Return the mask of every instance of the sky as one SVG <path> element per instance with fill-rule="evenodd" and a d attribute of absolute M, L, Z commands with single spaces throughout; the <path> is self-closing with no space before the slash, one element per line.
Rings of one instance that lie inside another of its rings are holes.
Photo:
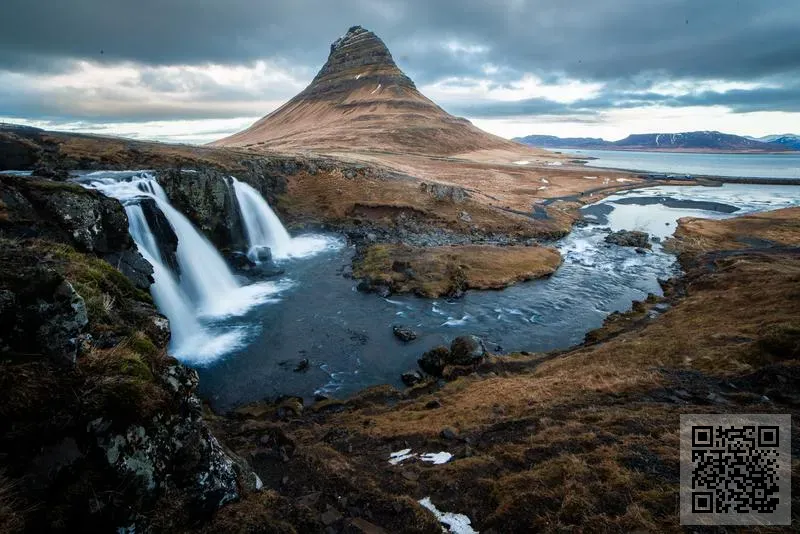
<path fill-rule="evenodd" d="M 424 93 L 449 112 L 466 117 L 483 129 L 505 137 L 541 134 L 619 139 L 633 133 L 715 130 L 750 136 L 800 132 L 800 0 L 335 0 L 136 0 L 1 0 L 0 5 L 0 122 L 24 123 L 46 128 L 201 144 L 245 128 L 302 90 L 326 61 L 330 44 L 354 25 L 361 25 L 382 37 L 396 61 Z"/>

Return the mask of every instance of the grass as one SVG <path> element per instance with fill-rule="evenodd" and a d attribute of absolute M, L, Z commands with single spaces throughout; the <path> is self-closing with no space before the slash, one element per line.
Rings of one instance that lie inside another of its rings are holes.
<path fill-rule="evenodd" d="M 779 233 L 754 217 L 736 221 L 703 222 L 701 236 L 684 227 L 680 242 L 695 252 L 682 251 L 689 269 L 682 281 L 666 291 L 671 307 L 653 320 L 647 314 L 660 299 L 650 298 L 608 321 L 593 343 L 557 354 L 517 354 L 507 358 L 492 357 L 473 374 L 460 377 L 442 386 L 344 403 L 342 412 L 306 411 L 313 420 L 277 423 L 298 450 L 317 456 L 317 444 L 325 442 L 340 452 L 348 472 L 397 495 L 430 496 L 440 509 L 469 515 L 477 531 L 516 532 L 614 531 L 678 532 L 678 421 L 681 413 L 751 413 L 784 411 L 798 415 L 790 401 L 782 402 L 781 393 L 793 396 L 792 370 L 797 364 L 800 306 L 800 262 L 795 254 L 772 248 L 733 256 L 717 252 L 731 243 L 754 243 Z M 412 463 L 390 468 L 386 463 L 389 453 L 405 448 L 421 451 L 445 450 L 455 455 L 453 461 L 435 468 Z M 234 443 L 250 444 L 259 433 L 260 420 L 248 419 L 233 429 Z M 394 257 L 386 248 L 377 250 L 368 260 L 384 268 Z M 302 495 L 311 489 L 290 478 L 285 495 Z M 708 393 L 730 387 L 729 403 L 713 403 Z M 779 380 L 766 377 L 763 386 L 749 385 L 760 372 L 778 373 Z M 443 439 L 441 432 L 446 426 L 457 430 L 458 439 Z M 320 453 L 314 469 L 324 473 L 328 455 Z M 690 400 L 670 399 L 684 389 Z M 762 395 L 768 394 L 777 404 L 763 404 Z M 762 392 L 762 388 L 777 388 L 776 394 Z M 788 214 L 769 215 L 779 221 Z"/>
<path fill-rule="evenodd" d="M 433 298 L 469 289 L 501 289 L 516 282 L 538 278 L 552 274 L 562 261 L 560 255 L 556 249 L 536 246 L 526 247 L 503 247 L 484 245 L 445 247 L 414 247 L 402 245 L 379 244 L 368 247 L 361 258 L 354 263 L 354 277 L 367 279 L 373 284 L 387 284 L 397 293 L 413 292 L 421 296 Z"/>

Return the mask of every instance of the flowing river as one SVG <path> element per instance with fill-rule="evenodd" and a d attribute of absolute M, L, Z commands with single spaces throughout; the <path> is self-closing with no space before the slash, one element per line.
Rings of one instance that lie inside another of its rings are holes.
<path fill-rule="evenodd" d="M 497 291 L 468 291 L 463 298 L 430 300 L 407 295 L 388 298 L 357 292 L 356 282 L 346 276 L 354 251 L 340 235 L 289 236 L 274 213 L 255 190 L 233 179 L 230 184 L 238 201 L 250 244 L 249 256 L 256 259 L 258 247 L 269 246 L 284 274 L 255 280 L 232 272 L 212 245 L 173 207 L 153 177 L 144 172 L 98 173 L 81 176 L 80 182 L 121 200 L 127 209 L 133 237 L 156 271 L 152 291 L 156 302 L 173 326 L 172 354 L 199 371 L 201 394 L 222 412 L 244 403 L 285 394 L 311 397 L 317 394 L 342 397 L 371 385 L 386 383 L 400 386 L 400 373 L 416 367 L 416 359 L 426 350 L 464 334 L 479 334 L 492 352 L 547 351 L 580 343 L 589 330 L 599 327 L 610 312 L 627 310 L 633 302 L 661 292 L 659 281 L 678 274 L 675 257 L 663 251 L 662 242 L 672 234 L 680 217 L 723 218 L 800 204 L 800 189 L 794 186 L 727 184 L 720 187 L 653 187 L 619 193 L 583 209 L 586 223 L 556 243 L 565 261 L 553 276 Z M 152 199 L 178 235 L 177 269 L 163 258 L 141 206 L 146 199 Z M 645 254 L 603 242 L 609 230 L 642 230 L 654 237 L 653 249 Z M 402 343 L 391 333 L 394 325 L 409 326 L 420 335 L 414 342 Z M 294 370 L 303 359 L 309 366 L 301 372 Z"/>

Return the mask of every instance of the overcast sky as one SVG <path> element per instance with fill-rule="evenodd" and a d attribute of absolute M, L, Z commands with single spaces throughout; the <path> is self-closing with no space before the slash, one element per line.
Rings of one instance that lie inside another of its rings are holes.
<path fill-rule="evenodd" d="M 617 139 L 630 133 L 717 130 L 746 135 L 800 132 L 800 0 L 290 0 L 0 0 L 0 121 L 25 122 L 45 127 L 187 142 L 207 142 L 238 130 L 273 110 L 308 84 L 326 59 L 330 43 L 358 23 L 382 37 L 398 63 L 424 93 L 452 113 L 465 116 L 484 129 L 508 137 L 537 133 Z"/>

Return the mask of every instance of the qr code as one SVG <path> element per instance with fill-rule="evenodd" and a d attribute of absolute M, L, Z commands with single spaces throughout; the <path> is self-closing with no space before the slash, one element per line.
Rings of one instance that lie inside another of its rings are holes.
<path fill-rule="evenodd" d="M 790 415 L 738 415 L 693 414 L 681 416 L 681 523 L 688 525 L 790 525 L 791 486 L 790 482 L 791 472 L 790 442 L 791 420 Z"/>

